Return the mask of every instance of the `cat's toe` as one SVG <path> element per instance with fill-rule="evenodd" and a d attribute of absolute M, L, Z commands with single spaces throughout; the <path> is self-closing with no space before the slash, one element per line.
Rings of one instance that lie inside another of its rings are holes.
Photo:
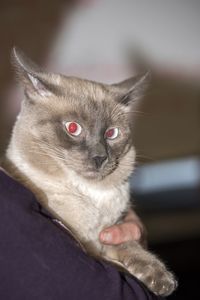
<path fill-rule="evenodd" d="M 171 294 L 177 287 L 178 284 L 173 274 L 167 271 L 163 272 L 165 273 L 156 274 L 156 275 L 153 279 L 151 275 L 150 277 L 145 279 L 145 282 L 147 286 L 151 291 L 157 295 L 163 296 L 167 296 Z"/>

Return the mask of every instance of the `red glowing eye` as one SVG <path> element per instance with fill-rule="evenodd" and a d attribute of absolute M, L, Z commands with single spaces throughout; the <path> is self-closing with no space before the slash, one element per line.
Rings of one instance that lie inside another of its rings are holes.
<path fill-rule="evenodd" d="M 111 129 L 106 132 L 106 136 L 107 138 L 111 138 L 112 137 L 114 133 L 114 129 Z"/>
<path fill-rule="evenodd" d="M 107 130 L 105 134 L 106 138 L 109 139 L 113 139 L 117 138 L 117 137 L 119 133 L 119 129 L 117 128 L 111 128 Z"/>
<path fill-rule="evenodd" d="M 82 130 L 81 126 L 77 123 L 75 122 L 67 122 L 66 121 L 65 126 L 68 132 L 69 133 L 74 136 L 76 136 L 80 135 L 80 134 Z"/>
<path fill-rule="evenodd" d="M 78 128 L 76 123 L 73 122 L 69 124 L 68 131 L 73 134 L 74 133 L 78 130 L 76 129 Z"/>

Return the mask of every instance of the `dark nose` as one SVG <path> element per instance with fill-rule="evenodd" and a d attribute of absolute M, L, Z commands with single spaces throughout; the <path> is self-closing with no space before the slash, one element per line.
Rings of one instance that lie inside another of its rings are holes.
<path fill-rule="evenodd" d="M 94 156 L 93 158 L 96 168 L 98 169 L 102 166 L 103 162 L 107 159 L 107 156 Z"/>

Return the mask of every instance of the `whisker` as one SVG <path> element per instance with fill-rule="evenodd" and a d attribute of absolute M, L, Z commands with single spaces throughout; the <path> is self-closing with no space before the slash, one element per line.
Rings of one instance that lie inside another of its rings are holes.
<path fill-rule="evenodd" d="M 140 154 L 137 154 L 136 152 L 136 162 L 138 158 L 139 159 L 145 159 L 145 160 L 154 162 L 155 160 L 155 158 L 138 153 Z"/>

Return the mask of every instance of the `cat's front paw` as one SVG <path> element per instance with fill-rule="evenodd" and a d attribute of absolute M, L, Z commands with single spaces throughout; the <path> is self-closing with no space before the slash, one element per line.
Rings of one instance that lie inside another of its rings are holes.
<path fill-rule="evenodd" d="M 125 266 L 130 273 L 136 277 L 146 285 L 154 294 L 162 296 L 167 296 L 171 294 L 176 288 L 177 286 L 177 282 L 173 274 L 167 270 L 165 266 L 160 260 L 155 257 L 151 260 L 150 261 L 141 259 L 137 260 L 134 259 L 130 257 L 126 257 L 123 262 Z"/>
<path fill-rule="evenodd" d="M 158 259 L 155 255 L 145 249 L 138 243 L 134 241 L 127 242 L 116 246 L 104 246 L 104 257 L 116 263 L 120 263 L 119 267 L 125 268 L 129 273 L 133 275 L 146 285 L 148 289 L 152 291 L 154 294 L 162 296 L 167 296 L 171 294 L 175 290 L 177 286 L 177 282 L 173 274 L 169 272 L 162 261 Z"/>

